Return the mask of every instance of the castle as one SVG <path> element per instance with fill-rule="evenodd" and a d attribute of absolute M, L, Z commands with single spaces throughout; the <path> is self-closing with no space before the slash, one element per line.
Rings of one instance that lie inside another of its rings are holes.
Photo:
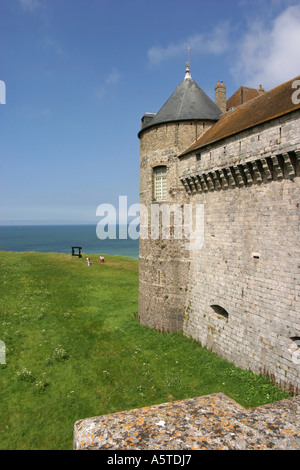
<path fill-rule="evenodd" d="M 142 117 L 142 125 L 138 135 L 140 140 L 140 204 L 145 208 L 140 225 L 139 284 L 139 319 L 142 324 L 166 332 L 183 330 L 183 334 L 196 340 L 206 347 L 240 367 L 258 373 L 267 374 L 281 386 L 299 393 L 300 381 L 300 252 L 299 248 L 300 206 L 300 101 L 299 96 L 300 76 L 269 91 L 242 87 L 230 98 L 226 100 L 226 86 L 220 81 L 215 88 L 215 103 L 210 99 L 192 78 L 188 63 L 185 77 L 157 114 L 147 113 Z M 159 220 L 160 234 L 153 229 L 153 220 L 149 223 L 151 217 Z M 191 232 L 196 239 L 196 244 L 191 243 Z"/>
<path fill-rule="evenodd" d="M 192 79 L 188 63 L 185 77 L 157 114 L 145 113 L 140 131 L 140 215 L 139 294 L 139 319 L 142 324 L 166 332 L 183 330 L 183 334 L 196 340 L 206 347 L 240 367 L 258 373 L 267 374 L 282 387 L 299 394 L 300 386 L 300 251 L 298 247 L 300 199 L 300 76 L 269 91 L 240 87 L 227 101 L 225 84 L 219 82 L 215 88 L 215 104 Z M 221 393 L 76 421 L 74 428 L 74 449 L 187 449 L 194 448 L 273 449 L 294 449 L 298 441 L 299 397 L 244 411 Z M 162 419 L 167 421 L 165 431 L 156 431 Z"/>

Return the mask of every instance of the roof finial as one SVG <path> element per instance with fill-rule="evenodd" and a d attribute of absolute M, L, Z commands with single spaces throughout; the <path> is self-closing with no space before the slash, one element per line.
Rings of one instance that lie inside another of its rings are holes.
<path fill-rule="evenodd" d="M 186 67 L 185 78 L 191 78 L 190 68 L 189 66 L 190 56 L 189 58 L 190 48 L 188 44 L 188 62 L 186 62 Z"/>

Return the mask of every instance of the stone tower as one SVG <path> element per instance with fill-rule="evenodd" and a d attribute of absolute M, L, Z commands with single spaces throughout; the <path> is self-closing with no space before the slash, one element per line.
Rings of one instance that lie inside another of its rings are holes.
<path fill-rule="evenodd" d="M 184 316 L 189 266 L 189 256 L 182 235 L 182 221 L 175 216 L 174 209 L 179 213 L 188 200 L 186 192 L 178 176 L 178 160 L 177 155 L 193 143 L 217 121 L 222 113 L 218 107 L 204 92 L 191 77 L 190 68 L 187 62 L 185 77 L 157 114 L 147 113 L 142 117 L 142 126 L 138 135 L 140 140 L 140 204 L 144 210 L 140 217 L 139 284 L 139 317 L 141 323 L 157 329 L 169 332 L 182 329 Z"/>
<path fill-rule="evenodd" d="M 224 82 L 218 82 L 215 88 L 215 102 L 220 109 L 221 109 L 222 113 L 225 113 L 226 111 L 226 86 L 222 83 Z"/>

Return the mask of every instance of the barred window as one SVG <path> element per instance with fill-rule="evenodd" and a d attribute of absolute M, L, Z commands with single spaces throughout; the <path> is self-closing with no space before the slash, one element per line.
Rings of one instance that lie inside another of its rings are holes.
<path fill-rule="evenodd" d="M 158 201 L 161 200 L 165 200 L 167 196 L 166 174 L 166 166 L 159 166 L 154 168 L 154 199 Z"/>

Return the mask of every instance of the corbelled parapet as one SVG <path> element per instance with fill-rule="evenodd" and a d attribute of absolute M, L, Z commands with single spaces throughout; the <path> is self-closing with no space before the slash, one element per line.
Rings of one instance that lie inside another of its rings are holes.
<path fill-rule="evenodd" d="M 247 186 L 254 184 L 261 184 L 262 182 L 279 181 L 285 178 L 291 179 L 296 177 L 296 175 L 300 175 L 300 150 L 288 152 L 264 158 L 241 160 L 214 168 L 200 171 L 196 169 L 193 173 L 184 174 L 179 178 L 189 195 L 193 194 L 197 192 L 204 192 L 216 190 Z"/>

